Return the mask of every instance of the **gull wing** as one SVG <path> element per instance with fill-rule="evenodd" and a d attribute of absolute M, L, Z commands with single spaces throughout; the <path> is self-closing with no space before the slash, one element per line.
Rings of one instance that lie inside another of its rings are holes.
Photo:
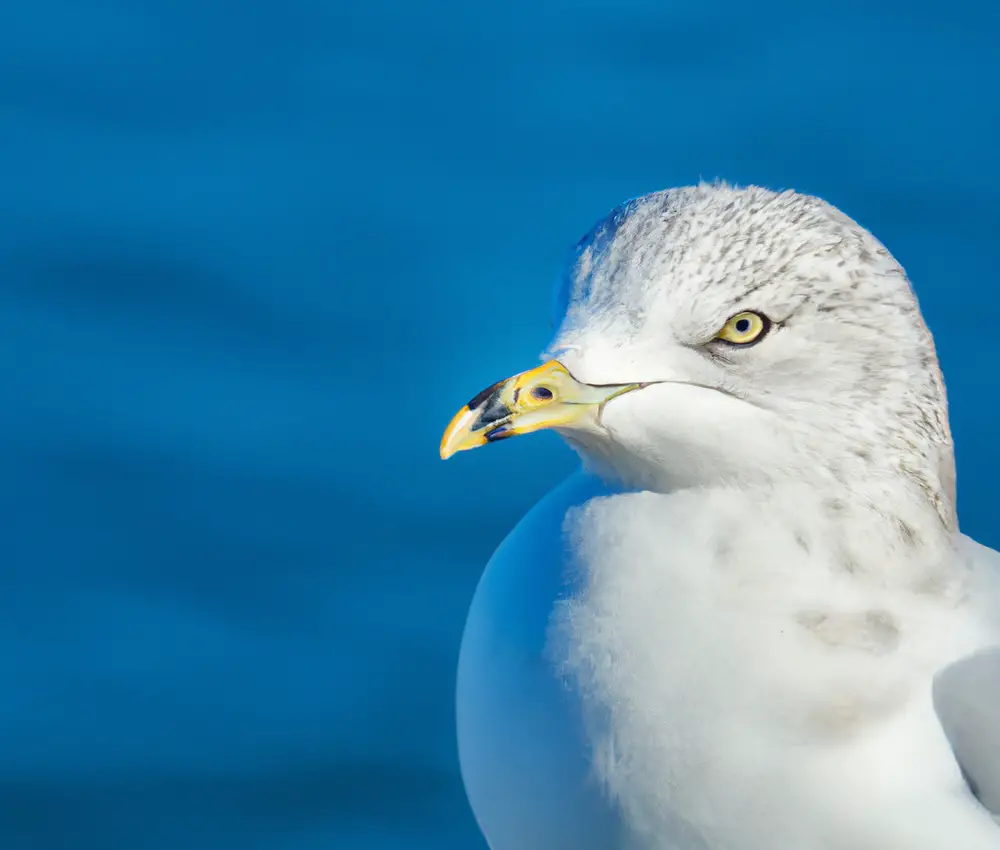
<path fill-rule="evenodd" d="M 1000 646 L 974 654 L 948 666 L 935 677 L 933 688 L 934 705 L 944 730 L 970 788 L 983 805 L 995 815 L 1000 815 Z"/>

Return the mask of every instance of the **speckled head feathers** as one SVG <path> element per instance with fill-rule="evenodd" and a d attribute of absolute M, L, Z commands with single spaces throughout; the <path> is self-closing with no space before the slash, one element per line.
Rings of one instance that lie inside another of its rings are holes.
<path fill-rule="evenodd" d="M 955 527 L 954 468 L 945 392 L 932 340 L 903 268 L 871 234 L 822 199 L 795 193 L 705 184 L 653 194 L 628 202 L 604 219 L 576 246 L 556 297 L 558 330 L 549 350 L 581 379 L 592 383 L 665 382 L 610 402 L 602 419 L 610 440 L 576 440 L 584 455 L 633 483 L 652 488 L 704 483 L 710 479 L 757 480 L 821 472 L 847 484 L 903 476 L 933 507 L 948 528 Z M 744 350 L 712 341 L 728 318 L 747 309 L 768 316 L 773 330 L 758 344 Z"/>

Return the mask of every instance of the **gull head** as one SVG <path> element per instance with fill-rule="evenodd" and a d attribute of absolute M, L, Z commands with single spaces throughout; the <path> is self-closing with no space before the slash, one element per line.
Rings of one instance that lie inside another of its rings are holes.
<path fill-rule="evenodd" d="M 579 453 L 593 471 L 624 486 L 662 491 L 711 485 L 756 486 L 791 481 L 831 481 L 868 493 L 904 492 L 933 509 L 947 528 L 955 527 L 954 465 L 944 386 L 932 339 L 903 268 L 871 234 L 827 202 L 803 194 L 707 184 L 652 194 L 621 205 L 579 241 L 567 262 L 556 297 L 556 332 L 539 366 L 492 385 L 463 406 L 445 432 L 441 456 L 543 428 L 555 428 Z"/>

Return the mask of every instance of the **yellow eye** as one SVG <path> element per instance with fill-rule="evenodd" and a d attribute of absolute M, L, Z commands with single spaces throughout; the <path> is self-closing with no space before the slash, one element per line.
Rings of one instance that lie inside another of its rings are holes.
<path fill-rule="evenodd" d="M 770 328 L 770 321 L 764 316 L 755 312 L 745 311 L 730 318 L 718 333 L 716 338 L 732 345 L 746 345 L 759 341 Z"/>

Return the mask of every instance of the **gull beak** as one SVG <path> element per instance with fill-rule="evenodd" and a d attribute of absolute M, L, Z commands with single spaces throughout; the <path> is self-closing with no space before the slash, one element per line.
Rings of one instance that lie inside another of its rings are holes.
<path fill-rule="evenodd" d="M 456 453 L 503 439 L 547 428 L 572 428 L 596 421 L 605 403 L 617 396 L 645 386 L 639 383 L 608 385 L 592 385 L 577 381 L 559 361 L 553 360 L 538 367 L 499 382 L 482 391 L 457 413 L 445 431 L 440 446 L 441 459 L 446 459 Z"/>

